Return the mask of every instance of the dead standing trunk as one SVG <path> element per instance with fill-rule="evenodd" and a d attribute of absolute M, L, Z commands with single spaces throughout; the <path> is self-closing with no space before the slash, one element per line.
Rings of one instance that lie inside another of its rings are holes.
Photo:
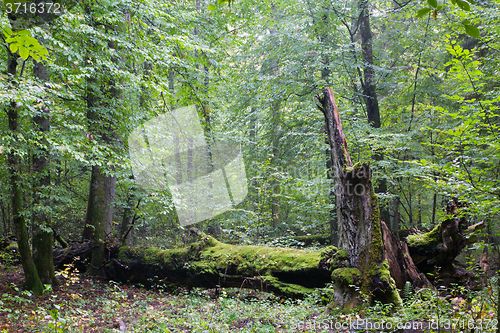
<path fill-rule="evenodd" d="M 332 277 L 335 286 L 334 301 L 341 307 L 353 307 L 361 303 L 363 298 L 369 301 L 378 300 L 385 302 L 400 304 L 401 300 L 396 290 L 395 282 L 390 275 L 388 264 L 384 259 L 383 244 L 377 199 L 371 183 L 371 173 L 369 165 L 365 163 L 353 165 L 347 147 L 347 143 L 343 133 L 339 114 L 331 88 L 325 88 L 323 97 L 318 97 L 321 104 L 319 107 L 324 114 L 331 153 L 332 165 L 337 212 L 338 230 L 339 235 L 338 246 L 341 250 L 346 250 L 349 256 L 349 266 L 334 270 Z M 353 288 L 352 285 L 357 285 L 360 289 Z"/>

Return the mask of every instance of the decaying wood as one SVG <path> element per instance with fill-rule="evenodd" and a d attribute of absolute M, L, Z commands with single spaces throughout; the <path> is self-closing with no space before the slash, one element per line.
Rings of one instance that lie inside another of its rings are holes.
<path fill-rule="evenodd" d="M 453 263 L 455 259 L 466 246 L 477 241 L 477 236 L 475 232 L 485 227 L 485 223 L 481 222 L 470 227 L 465 216 L 460 216 L 459 212 L 461 205 L 456 199 L 447 205 L 447 212 L 448 218 L 440 223 L 429 232 L 410 235 L 407 237 L 408 245 L 413 260 L 418 268 L 423 272 L 429 273 L 434 273 L 437 267 L 443 268 Z"/>
<path fill-rule="evenodd" d="M 342 307 L 353 307 L 361 302 L 360 293 L 372 300 L 379 300 L 385 302 L 399 303 L 400 299 L 394 281 L 391 277 L 386 263 L 384 259 L 383 244 L 377 198 L 372 187 L 370 166 L 366 163 L 353 165 L 348 151 L 346 138 L 343 133 L 339 112 L 334 99 L 332 88 L 325 88 L 323 96 L 317 96 L 320 103 L 319 108 L 324 114 L 330 148 L 332 164 L 331 173 L 334 180 L 334 189 L 336 202 L 338 229 L 338 248 L 348 252 L 350 265 L 332 276 L 335 288 L 334 299 Z M 360 289 L 352 288 L 353 282 L 358 282 Z"/>
<path fill-rule="evenodd" d="M 423 273 L 421 273 L 415 265 L 409 252 L 407 245 L 405 241 L 401 242 L 397 239 L 384 222 L 381 222 L 384 246 L 384 258 L 388 261 L 390 273 L 394 280 L 398 289 L 403 290 L 404 286 L 407 281 L 410 281 L 415 289 L 426 287 L 432 287 L 432 285 Z"/>
<path fill-rule="evenodd" d="M 107 260 L 98 268 L 106 278 L 124 282 L 139 283 L 147 286 L 160 285 L 172 285 L 192 287 L 242 287 L 270 291 L 291 297 L 300 297 L 318 287 L 324 287 L 326 283 L 333 281 L 336 285 L 335 294 L 339 304 L 346 306 L 355 305 L 358 295 L 349 286 L 348 279 L 362 287 L 362 275 L 356 276 L 356 269 L 352 269 L 347 251 L 340 251 L 331 246 L 322 251 L 309 251 L 258 246 L 240 246 L 221 243 L 192 227 L 191 234 L 197 238 L 188 247 L 172 250 L 146 249 L 123 246 L 119 241 L 107 244 L 105 256 Z M 399 242 L 382 221 L 381 228 L 383 244 L 383 257 L 390 275 L 383 273 L 385 267 L 378 267 L 374 276 L 384 281 L 372 283 L 372 279 L 367 280 L 375 295 L 382 295 L 388 287 L 402 289 L 406 281 L 411 281 L 415 288 L 433 286 L 414 264 L 406 242 Z M 64 249 L 55 249 L 54 254 L 54 261 L 59 269 L 63 269 L 65 264 L 71 264 L 83 273 L 90 265 L 92 247 L 87 243 L 79 243 Z M 441 270 L 441 276 L 448 279 L 453 275 L 461 278 L 465 276 L 461 269 L 450 271 Z M 395 286 L 390 286 L 386 276 L 393 277 Z M 474 228 L 468 228 L 466 233 Z"/>
<path fill-rule="evenodd" d="M 477 241 L 477 231 L 484 228 L 485 224 L 481 222 L 469 227 L 466 217 L 460 214 L 460 210 L 463 205 L 455 199 L 447 205 L 446 211 L 448 218 L 436 225 L 430 232 L 413 234 L 407 237 L 408 248 L 413 261 L 420 271 L 425 273 L 432 277 L 431 281 L 440 285 L 448 286 L 453 283 L 463 285 L 470 288 L 474 287 L 478 284 L 470 273 L 455 260 L 456 258 L 466 246 Z"/>
<path fill-rule="evenodd" d="M 350 255 L 350 262 L 352 267 L 358 266 L 361 249 L 366 246 L 367 238 L 359 239 L 359 234 L 367 235 L 367 233 L 359 230 L 357 224 L 360 224 L 354 211 L 355 203 L 354 204 L 355 197 L 347 192 L 353 192 L 354 188 L 353 183 L 349 181 L 360 175 L 355 174 L 352 169 L 352 161 L 348 151 L 346 138 L 344 136 L 339 114 L 331 88 L 325 88 L 323 97 L 318 97 L 320 104 L 319 108 L 324 114 L 331 155 L 332 165 L 330 170 L 335 182 L 334 188 L 335 192 L 338 224 L 338 232 L 339 236 L 338 247 L 341 249 L 346 249 Z M 361 174 L 366 183 L 368 175 Z M 370 168 L 366 165 L 367 173 Z M 362 177 L 357 177 L 359 181 Z M 366 227 L 370 226 L 369 222 Z"/>
<path fill-rule="evenodd" d="M 318 98 L 325 119 L 332 162 L 331 174 L 335 184 L 334 188 L 338 223 L 338 249 L 331 247 L 321 251 L 312 251 L 254 246 L 240 246 L 221 243 L 195 229 L 191 230 L 200 240 L 184 248 L 165 250 L 151 248 L 145 249 L 123 246 L 119 242 L 107 244 L 103 264 L 97 268 L 89 264 L 93 248 L 87 243 L 54 251 L 54 262 L 60 266 L 71 262 L 82 271 L 89 267 L 101 271 L 102 275 L 110 279 L 147 285 L 167 284 L 195 287 L 248 287 L 271 291 L 287 296 L 298 297 L 332 281 L 334 286 L 334 301 L 342 307 L 354 307 L 366 299 L 399 304 L 401 300 L 397 291 L 409 280 L 415 288 L 432 287 L 431 283 L 423 273 L 434 273 L 438 266 L 440 278 L 463 275 L 462 270 L 451 264 L 463 248 L 475 240 L 474 232 L 483 227 L 482 223 L 468 228 L 465 218 L 458 215 L 458 205 L 456 201 L 448 208 L 450 217 L 428 233 L 408 236 L 408 241 L 400 242 L 380 219 L 377 198 L 372 187 L 370 166 L 365 163 L 353 164 L 349 154 L 338 111 L 331 88 L 325 88 L 323 96 Z"/>
<path fill-rule="evenodd" d="M 108 259 L 99 269 L 106 278 L 118 281 L 143 284 L 147 286 L 164 285 L 173 285 L 189 287 L 229 287 L 261 289 L 290 297 L 301 297 L 317 288 L 324 287 L 331 279 L 333 264 L 338 262 L 332 259 L 338 250 L 332 247 L 322 251 L 313 251 L 257 246 L 243 246 L 224 244 L 200 232 L 200 240 L 184 248 L 165 250 L 150 248 L 145 249 L 124 246 L 119 242 L 106 245 L 106 255 Z M 61 268 L 66 264 L 71 263 L 82 272 L 89 267 L 92 250 L 87 242 L 65 249 L 59 249 L 54 252 L 54 261 Z"/>

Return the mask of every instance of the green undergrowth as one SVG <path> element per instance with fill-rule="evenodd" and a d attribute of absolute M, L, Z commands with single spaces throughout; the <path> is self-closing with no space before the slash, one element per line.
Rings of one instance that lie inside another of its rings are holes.
<path fill-rule="evenodd" d="M 334 332 L 336 326 L 357 323 L 390 323 L 394 327 L 406 327 L 439 320 L 442 328 L 449 324 L 467 325 L 471 322 L 484 324 L 483 332 L 493 331 L 495 322 L 496 279 L 489 279 L 487 288 L 480 292 L 472 292 L 463 288 L 450 291 L 450 296 L 442 297 L 432 290 L 409 291 L 402 308 L 398 310 L 377 302 L 371 307 L 366 306 L 347 311 L 336 308 L 327 310 L 329 288 L 315 290 L 302 300 L 293 300 L 254 290 L 237 288 L 221 289 L 178 289 L 174 291 L 161 289 L 146 289 L 136 286 L 90 279 L 69 269 L 58 274 L 64 284 L 56 290 L 48 288 L 45 296 L 39 297 L 23 291 L 10 281 L 23 279 L 17 267 L 17 272 L 0 274 L 0 332 L 120 332 L 120 322 L 124 325 L 127 332 L 290 332 Z"/>

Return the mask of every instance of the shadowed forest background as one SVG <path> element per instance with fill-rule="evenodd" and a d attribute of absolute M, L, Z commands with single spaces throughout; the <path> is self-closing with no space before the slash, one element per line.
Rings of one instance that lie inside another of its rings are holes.
<path fill-rule="evenodd" d="M 224 331 L 243 330 L 259 332 L 304 331 L 310 329 L 290 323 L 355 318 L 378 320 L 383 316 L 404 322 L 428 322 L 438 313 L 464 332 L 473 328 L 496 331 L 498 298 L 500 182 L 500 8 L 498 0 L 407 1 L 360 0 L 336 1 L 282 0 L 190 1 L 52 1 L 16 2 L 5 0 L 0 5 L 0 180 L 0 291 L 0 331 L 36 331 Z M 192 226 L 180 227 L 170 189 L 150 190 L 136 186 L 127 141 L 132 131 L 157 116 L 185 106 L 196 106 L 208 147 L 222 141 L 241 146 L 249 191 L 245 200 L 223 214 Z M 344 246 L 342 216 L 346 209 L 356 216 L 369 216 L 376 231 L 355 231 L 381 252 L 375 271 L 354 260 L 352 249 Z M 361 188 L 371 207 L 359 210 L 340 201 L 338 177 L 360 169 L 369 164 L 368 187 Z M 331 87 L 347 144 L 343 158 L 353 163 L 337 164 L 329 122 L 325 87 Z M 176 311 L 193 306 L 197 315 L 185 317 Z M 381 278 L 385 287 L 375 287 L 374 276 Z M 388 259 L 389 244 L 393 244 L 395 257 Z M 100 315 L 83 323 L 74 318 L 92 316 Z M 335 331 L 316 327 L 309 331 Z"/>

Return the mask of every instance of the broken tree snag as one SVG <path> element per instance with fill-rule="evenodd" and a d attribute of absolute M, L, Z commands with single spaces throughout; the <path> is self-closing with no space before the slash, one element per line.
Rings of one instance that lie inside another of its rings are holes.
<path fill-rule="evenodd" d="M 444 283 L 460 283 L 464 285 L 468 284 L 467 280 L 471 280 L 465 274 L 463 269 L 459 267 L 454 263 L 455 259 L 466 246 L 477 241 L 476 231 L 486 227 L 483 222 L 470 226 L 464 216 L 460 214 L 460 210 L 464 206 L 455 199 L 448 204 L 446 209 L 447 219 L 442 221 L 429 232 L 413 234 L 407 237 L 407 244 L 413 261 L 420 271 L 431 274 Z"/>
<path fill-rule="evenodd" d="M 325 118 L 327 132 L 331 155 L 332 162 L 335 163 L 332 167 L 331 171 L 335 177 L 340 177 L 342 174 L 342 169 L 346 166 L 352 166 L 352 162 L 348 151 L 346 138 L 343 133 L 340 117 L 331 88 L 324 88 L 324 97 L 316 96 L 321 104 L 318 106 L 323 113 Z"/>
<path fill-rule="evenodd" d="M 341 307 L 353 307 L 361 303 L 361 297 L 370 301 L 377 300 L 387 303 L 400 304 L 401 300 L 396 289 L 395 283 L 390 274 L 388 264 L 384 259 L 383 244 L 377 199 L 371 183 L 371 171 L 368 163 L 359 163 L 353 166 L 347 147 L 347 142 L 343 133 L 340 117 L 331 88 L 325 88 L 323 97 L 317 97 L 321 105 L 318 106 L 324 114 L 331 154 L 332 164 L 331 172 L 334 183 L 338 225 L 338 247 L 342 250 L 346 250 L 349 256 L 349 266 L 334 270 L 332 277 L 334 285 L 334 301 Z"/>

